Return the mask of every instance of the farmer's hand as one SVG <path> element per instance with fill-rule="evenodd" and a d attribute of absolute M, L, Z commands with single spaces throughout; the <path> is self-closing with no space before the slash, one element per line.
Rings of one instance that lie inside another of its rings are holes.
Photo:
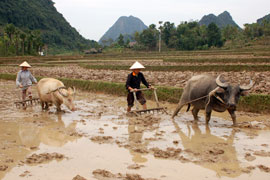
<path fill-rule="evenodd" d="M 23 88 L 23 86 L 21 85 L 18 86 L 21 88 Z"/>
<path fill-rule="evenodd" d="M 139 90 L 136 88 L 134 88 L 133 91 L 136 92 Z"/>
<path fill-rule="evenodd" d="M 133 88 L 129 87 L 128 86 L 128 90 L 131 92 L 135 91 L 134 90 Z"/>

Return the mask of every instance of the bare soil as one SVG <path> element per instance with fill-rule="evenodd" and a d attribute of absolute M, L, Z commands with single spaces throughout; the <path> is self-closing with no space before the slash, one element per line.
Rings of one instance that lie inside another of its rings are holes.
<path fill-rule="evenodd" d="M 229 82 L 236 84 L 249 84 L 249 80 L 251 79 L 256 82 L 255 87 L 249 92 L 253 93 L 266 94 L 270 94 L 270 72 L 254 72 L 250 71 L 234 72 L 193 72 L 189 71 L 181 72 L 169 72 L 147 71 L 147 68 L 143 73 L 148 81 L 152 84 L 158 86 L 170 86 L 182 88 L 186 85 L 186 83 L 192 76 L 200 74 L 210 74 L 214 76 L 217 76 L 222 73 L 225 78 Z M 80 79 L 87 80 L 93 80 L 113 82 L 118 82 L 125 83 L 127 76 L 130 72 L 129 70 L 99 70 L 87 69 L 80 67 L 76 65 L 67 65 L 69 66 L 53 67 L 34 67 L 31 69 L 32 73 L 36 76 L 51 77 L 60 77 Z M 16 67 L 0 67 L 0 71 L 3 73 L 9 73 L 16 74 L 20 69 Z"/>

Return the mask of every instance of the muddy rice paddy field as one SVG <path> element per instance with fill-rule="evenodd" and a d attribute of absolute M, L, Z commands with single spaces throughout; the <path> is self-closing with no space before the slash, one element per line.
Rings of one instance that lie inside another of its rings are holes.
<path fill-rule="evenodd" d="M 25 110 L 16 108 L 12 102 L 18 100 L 19 92 L 15 87 L 14 81 L 6 81 L 0 80 L 0 87 L 0 174 L 0 179 L 8 180 L 23 179 L 35 180 L 39 179 L 43 180 L 68 179 L 80 180 L 84 179 L 113 180 L 137 180 L 152 179 L 167 180 L 190 179 L 238 179 L 243 180 L 252 179 L 269 180 L 270 176 L 270 115 L 264 115 L 241 112 L 237 112 L 239 125 L 232 128 L 232 121 L 227 113 L 213 113 L 209 126 L 205 126 L 203 114 L 198 122 L 192 122 L 192 114 L 183 112 L 173 120 L 167 114 L 147 114 L 140 117 L 127 116 L 125 112 L 126 98 L 109 95 L 78 91 L 75 103 L 78 111 L 71 112 L 64 107 L 65 112 L 57 113 L 55 107 L 50 107 L 50 111 L 42 111 L 39 105 L 30 106 Z M 168 109 L 168 113 L 171 114 L 176 105 L 162 102 Z M 154 102 L 148 101 L 149 107 L 154 106 Z"/>
<path fill-rule="evenodd" d="M 49 111 L 42 111 L 40 105 L 28 106 L 26 110 L 14 107 L 14 102 L 20 99 L 19 89 L 15 88 L 15 81 L 0 80 L 0 179 L 7 180 L 27 179 L 32 180 L 95 180 L 187 180 L 192 179 L 229 180 L 233 179 L 242 180 L 270 180 L 270 115 L 244 112 L 236 112 L 238 125 L 233 127 L 229 113 L 213 113 L 209 126 L 205 126 L 204 115 L 202 111 L 198 122 L 194 122 L 190 112 L 185 112 L 186 108 L 172 121 L 171 114 L 177 105 L 166 102 L 160 103 L 167 108 L 169 115 L 160 113 L 152 114 L 145 114 L 139 117 L 134 117 L 126 114 L 126 97 L 77 90 L 75 102 L 77 111 L 72 112 L 63 106 L 64 112 L 58 113 L 53 105 Z M 0 74 L 16 74 L 19 69 L 17 65 L 24 60 L 28 60 L 32 66 L 31 71 L 34 76 L 104 81 L 109 82 L 125 82 L 129 72 L 128 67 L 137 59 L 147 67 L 143 72 L 148 81 L 155 86 L 168 86 L 182 88 L 186 85 L 187 80 L 194 75 L 205 73 L 214 75 L 223 74 L 225 79 L 232 83 L 248 84 L 250 79 L 256 82 L 250 93 L 270 95 L 270 71 L 266 68 L 270 67 L 270 54 L 268 49 L 256 51 L 229 51 L 168 53 L 160 54 L 152 53 L 148 54 L 144 53 L 121 55 L 100 55 L 73 57 L 46 57 L 0 58 Z M 172 67 L 186 67 L 191 66 L 201 68 L 212 64 L 213 70 L 197 70 L 171 71 L 165 69 Z M 152 66 L 163 67 L 163 71 L 149 70 Z M 236 70 L 230 71 L 224 69 L 224 67 L 236 66 Z M 148 107 L 154 107 L 155 103 L 148 99 Z M 36 86 L 32 89 L 37 98 Z M 117 66 L 122 66 L 122 68 L 113 69 Z"/>

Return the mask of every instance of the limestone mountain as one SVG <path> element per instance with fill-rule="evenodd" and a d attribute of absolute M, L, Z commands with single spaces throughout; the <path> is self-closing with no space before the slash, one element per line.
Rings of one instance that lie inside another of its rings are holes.
<path fill-rule="evenodd" d="M 115 41 L 119 36 L 121 34 L 125 36 L 134 34 L 136 31 L 140 32 L 147 28 L 147 27 L 140 19 L 133 16 L 128 16 L 130 17 L 125 16 L 121 16 L 113 25 L 114 26 L 110 27 L 108 31 L 100 38 L 99 42 L 100 44 L 104 44 L 104 41 L 112 40 Z"/>
<path fill-rule="evenodd" d="M 263 23 L 264 20 L 269 21 L 270 21 L 270 14 L 267 15 L 263 17 L 258 19 L 257 22 L 259 24 Z"/>
<path fill-rule="evenodd" d="M 236 26 L 236 27 L 240 28 L 235 22 L 229 12 L 225 11 L 224 12 L 220 14 L 217 16 L 216 16 L 213 14 L 206 15 L 202 17 L 202 18 L 199 22 L 200 25 L 204 25 L 208 26 L 209 24 L 213 22 L 214 23 L 220 28 L 222 28 L 228 25 Z"/>
<path fill-rule="evenodd" d="M 94 44 L 95 42 L 86 39 L 79 34 L 76 29 L 72 27 L 60 13 L 56 9 L 52 0 L 0 0 L 0 27 L 9 24 L 13 24 L 17 27 L 21 29 L 40 30 L 42 34 L 42 39 L 45 44 L 48 44 L 48 48 L 52 47 L 69 50 L 80 48 L 83 46 L 89 46 Z"/>

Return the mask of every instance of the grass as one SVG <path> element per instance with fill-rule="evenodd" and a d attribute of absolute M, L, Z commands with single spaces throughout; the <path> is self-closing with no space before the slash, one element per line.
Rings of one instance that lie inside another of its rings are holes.
<path fill-rule="evenodd" d="M 115 83 L 99 81 L 92 81 L 75 79 L 63 78 L 59 78 L 65 85 L 69 87 L 74 86 L 79 89 L 94 92 L 99 92 L 116 95 L 122 96 L 126 96 L 127 92 L 123 83 Z M 248 96 L 241 97 L 240 101 L 238 105 L 238 110 L 250 112 L 261 113 L 270 113 L 270 95 L 251 94 Z M 178 102 L 183 91 L 183 89 L 171 87 L 157 87 L 157 91 L 159 100 L 164 101 L 175 103 L 179 103 Z M 17 75 L 12 74 L 0 74 L 0 79 L 9 80 L 15 80 Z M 152 92 L 149 91 L 144 93 L 147 99 L 153 99 L 154 97 Z M 43 77 L 37 77 L 38 80 Z"/>
<path fill-rule="evenodd" d="M 247 71 L 254 71 L 259 72 L 266 71 L 270 71 L 270 65 L 225 65 L 221 64 L 219 65 L 202 65 L 196 66 L 198 65 L 191 66 L 193 65 L 188 65 L 182 66 L 184 65 L 178 66 L 147 66 L 146 69 L 148 71 L 185 71 L 204 72 L 216 71 L 219 72 L 223 71 L 225 72 L 229 72 L 234 71 L 232 72 Z M 121 65 L 116 65 L 118 66 L 112 65 L 93 65 L 85 64 L 81 63 L 80 66 L 87 69 L 107 70 L 125 70 L 129 69 L 129 66 Z"/>
<path fill-rule="evenodd" d="M 193 57 L 191 58 L 164 58 L 164 62 L 168 62 L 183 63 L 270 63 L 270 58 L 260 58 L 262 57 L 256 58 L 257 57 L 249 58 L 197 58 Z"/>

